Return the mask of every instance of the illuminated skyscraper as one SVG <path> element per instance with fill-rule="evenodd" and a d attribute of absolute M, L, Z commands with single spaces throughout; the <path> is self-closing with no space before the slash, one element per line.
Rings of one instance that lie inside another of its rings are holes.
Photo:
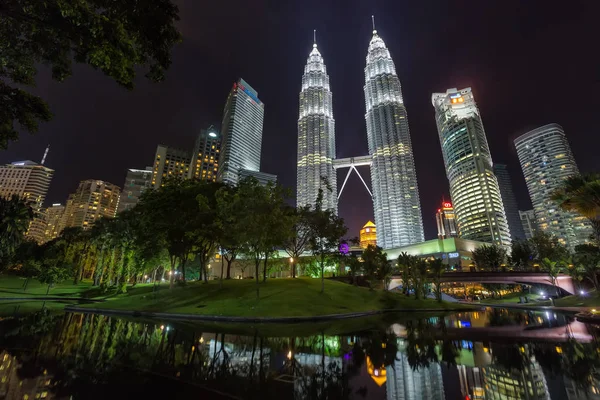
<path fill-rule="evenodd" d="M 368 48 L 366 60 L 364 91 L 365 95 L 367 132 L 369 152 L 372 157 L 371 172 L 375 221 L 377 228 L 377 244 L 383 248 L 387 249 L 420 242 L 424 240 L 422 219 L 417 180 L 406 109 L 403 100 L 400 83 L 391 54 L 375 29 Z"/>
<path fill-rule="evenodd" d="M 459 90 L 454 88 L 442 93 L 431 94 L 441 146 L 453 204 L 456 214 L 457 223 L 461 238 L 504 245 L 510 245 L 511 239 L 497 178 L 494 173 L 491 155 L 480 114 L 470 88 Z"/>
<path fill-rule="evenodd" d="M 223 182 L 235 185 L 238 181 L 240 172 L 244 170 L 255 172 L 260 172 L 261 151 L 264 111 L 264 104 L 259 100 L 257 92 L 243 79 L 239 79 L 233 86 L 228 96 L 224 111 L 221 133 L 223 137 L 218 165 L 217 180 Z"/>
<path fill-rule="evenodd" d="M 551 198 L 552 193 L 558 189 L 566 178 L 580 173 L 569 144 L 562 127 L 557 124 L 549 124 L 533 130 L 515 139 L 515 144 L 518 156 L 528 189 L 538 227 L 542 231 L 556 236 L 560 241 L 571 249 L 588 241 L 592 231 L 591 227 L 584 217 L 575 213 L 562 211 Z"/>
<path fill-rule="evenodd" d="M 189 171 L 188 177 L 201 180 L 216 181 L 221 144 L 221 137 L 217 130 L 212 125 L 207 129 L 202 129 L 196 140 Z"/>
<path fill-rule="evenodd" d="M 519 214 L 525 236 L 526 239 L 530 239 L 534 236 L 537 229 L 537 222 L 535 218 L 534 210 L 529 210 L 523 211 L 519 210 Z"/>
<path fill-rule="evenodd" d="M 67 200 L 65 212 L 65 227 L 81 227 L 85 229 L 91 228 L 97 220 L 103 217 L 114 218 L 117 212 L 120 194 L 120 188 L 113 184 L 104 181 L 96 180 L 81 181 L 75 193 L 71 194 Z"/>
<path fill-rule="evenodd" d="M 334 122 L 332 106 L 332 94 L 324 61 L 315 43 L 307 61 L 302 79 L 302 89 L 300 93 L 298 129 L 297 184 L 297 207 L 309 205 L 314 206 L 318 195 L 319 187 L 324 191 L 323 208 L 337 211 L 337 178 L 332 162 L 336 158 L 335 147 L 335 141 Z"/>
<path fill-rule="evenodd" d="M 188 177 L 191 160 L 191 155 L 187 151 L 169 147 L 162 145 L 158 145 L 156 151 L 154 164 L 153 166 L 152 185 L 155 189 L 160 187 L 164 184 L 164 180 L 168 178 L 178 178 L 185 179 Z"/>
<path fill-rule="evenodd" d="M 441 208 L 438 209 L 436 215 L 436 220 L 438 231 L 438 238 L 443 239 L 454 237 L 459 237 L 458 230 L 455 217 L 454 209 L 451 202 L 443 201 Z"/>
<path fill-rule="evenodd" d="M 126 210 L 132 209 L 138 203 L 143 192 L 152 187 L 153 171 L 153 167 L 146 167 L 146 170 L 128 169 L 122 193 L 121 193 L 118 210 L 119 213 Z"/>
<path fill-rule="evenodd" d="M 524 233 L 519 212 L 517 202 L 513 189 L 512 181 L 506 164 L 493 164 L 493 170 L 497 178 L 503 204 L 507 221 L 511 235 L 511 240 L 521 240 L 525 239 L 525 231 Z"/>

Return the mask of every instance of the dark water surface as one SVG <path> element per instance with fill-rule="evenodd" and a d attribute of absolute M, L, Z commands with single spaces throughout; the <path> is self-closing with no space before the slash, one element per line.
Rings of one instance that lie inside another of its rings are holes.
<path fill-rule="evenodd" d="M 0 320 L 0 399 L 112 399 L 125 398 L 196 399 L 571 399 L 599 399 L 600 349 L 595 328 L 574 321 L 572 317 L 548 312 L 518 312 L 496 309 L 433 316 L 405 314 L 327 324 L 310 324 L 285 326 L 209 325 L 128 319 L 90 314 L 38 312 L 19 315 L 5 309 Z"/>

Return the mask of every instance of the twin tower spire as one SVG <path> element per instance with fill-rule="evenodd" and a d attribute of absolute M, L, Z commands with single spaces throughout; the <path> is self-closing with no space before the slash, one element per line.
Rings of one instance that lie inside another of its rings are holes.
<path fill-rule="evenodd" d="M 391 55 L 382 39 L 377 34 L 373 17 L 373 36 L 369 44 L 366 60 L 364 93 L 365 93 L 367 137 L 371 170 L 371 179 L 375 222 L 377 226 L 377 244 L 385 249 L 389 249 L 423 241 L 423 229 L 419 196 L 410 135 L 400 84 Z M 316 45 L 316 30 L 313 34 L 314 43 L 304 70 L 299 106 L 297 176 L 297 207 L 314 206 L 320 189 L 324 190 L 323 207 L 337 212 L 337 176 L 335 167 L 346 163 L 336 163 L 335 128 L 329 79 L 323 58 Z"/>

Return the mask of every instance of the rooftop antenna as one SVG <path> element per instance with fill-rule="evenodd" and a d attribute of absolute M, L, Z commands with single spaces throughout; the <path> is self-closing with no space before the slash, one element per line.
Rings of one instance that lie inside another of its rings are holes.
<path fill-rule="evenodd" d="M 317 47 L 316 40 L 316 28 L 313 32 L 313 47 Z"/>
<path fill-rule="evenodd" d="M 45 150 L 41 161 L 41 165 L 44 165 L 45 161 L 49 151 L 50 145 L 48 144 L 47 148 Z"/>
<path fill-rule="evenodd" d="M 377 32 L 375 28 L 375 22 L 374 15 L 372 15 L 372 21 L 373 29 L 373 33 L 377 33 Z"/>

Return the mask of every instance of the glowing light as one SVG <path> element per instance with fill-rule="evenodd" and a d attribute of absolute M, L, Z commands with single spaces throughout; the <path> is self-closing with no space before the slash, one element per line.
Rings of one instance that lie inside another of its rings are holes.
<path fill-rule="evenodd" d="M 164 329 L 164 325 L 161 325 L 160 328 L 162 331 Z"/>
<path fill-rule="evenodd" d="M 287 355 L 287 357 L 290 361 L 291 360 L 293 355 L 292 352 L 293 351 L 289 351 Z"/>
<path fill-rule="evenodd" d="M 214 132 L 210 132 L 208 135 L 209 137 L 216 138 L 217 136 L 218 135 Z"/>
<path fill-rule="evenodd" d="M 293 263 L 294 262 L 294 258 L 292 257 L 289 258 L 290 263 Z"/>

